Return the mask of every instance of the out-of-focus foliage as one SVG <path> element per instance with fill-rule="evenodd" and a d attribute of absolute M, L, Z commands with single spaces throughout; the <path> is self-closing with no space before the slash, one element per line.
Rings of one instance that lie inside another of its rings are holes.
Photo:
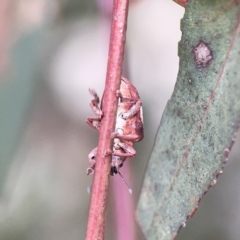
<path fill-rule="evenodd" d="M 147 170 L 137 210 L 138 219 L 147 239 L 154 239 L 169 240 L 175 237 L 181 227 L 185 226 L 187 218 L 193 215 L 197 209 L 200 201 L 208 189 L 215 184 L 217 177 L 221 174 L 227 160 L 229 152 L 236 138 L 234 134 L 238 129 L 240 117 L 240 35 L 240 8 L 239 1 L 224 1 L 192 0 L 187 4 L 184 17 L 181 26 L 183 34 L 179 46 L 180 68 L 176 85 L 170 101 L 165 109 Z"/>
<path fill-rule="evenodd" d="M 74 0 L 70 1 L 66 0 L 58 0 L 60 11 L 60 17 L 63 18 L 72 18 L 77 17 L 80 15 L 84 14 L 84 15 L 88 14 L 92 14 L 97 12 L 97 8 L 94 0 Z"/>
<path fill-rule="evenodd" d="M 9 3 L 7 11 L 11 15 L 6 19 L 6 27 L 12 27 L 11 32 L 9 29 L 9 37 L 13 43 L 10 47 L 9 51 L 7 71 L 1 77 L 0 100 L 0 173 L 0 192 L 1 192 L 13 158 L 19 142 L 21 134 L 23 134 L 28 122 L 27 116 L 34 100 L 33 96 L 36 92 L 37 81 L 40 78 L 39 73 L 40 59 L 46 49 L 47 41 L 43 38 L 49 33 L 45 30 L 49 23 L 49 15 L 51 10 L 51 14 L 55 15 L 53 4 L 59 9 L 58 15 L 65 19 L 69 16 L 73 18 L 82 13 L 92 12 L 96 12 L 96 7 L 93 1 L 72 1 L 70 4 L 69 1 L 54 1 L 49 4 L 53 9 L 48 9 L 48 3 L 44 1 L 34 1 L 29 4 L 29 1 L 23 0 L 15 3 Z M 36 14 L 31 16 L 30 11 Z M 12 32 L 12 37 L 10 36 Z"/>
<path fill-rule="evenodd" d="M 26 120 L 26 115 L 33 99 L 33 94 L 37 79 L 37 69 L 39 62 L 39 56 L 41 48 L 42 35 L 42 31 L 40 30 L 32 33 L 20 39 L 16 45 L 15 45 L 10 58 L 11 66 L 8 67 L 12 70 L 2 80 L 2 85 L 0 91 L 0 110 L 1 114 L 0 119 L 0 160 L 0 188 L 1 192 L 6 178 L 6 174 L 8 173 L 10 164 L 17 146 L 20 139 L 20 134 L 22 134 L 25 127 L 24 120 Z"/>

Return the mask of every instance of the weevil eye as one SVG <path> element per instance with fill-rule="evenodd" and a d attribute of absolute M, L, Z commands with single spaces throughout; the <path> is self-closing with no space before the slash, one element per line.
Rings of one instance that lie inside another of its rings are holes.
<path fill-rule="evenodd" d="M 124 113 L 120 113 L 119 115 L 122 119 L 126 120 L 125 116 L 124 118 Z"/>
<path fill-rule="evenodd" d="M 94 154 L 91 158 L 91 159 L 95 159 L 95 158 Z"/>

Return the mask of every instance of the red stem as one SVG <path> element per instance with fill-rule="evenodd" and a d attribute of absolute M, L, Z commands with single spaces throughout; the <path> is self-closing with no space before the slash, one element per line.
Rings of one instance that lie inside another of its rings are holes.
<path fill-rule="evenodd" d="M 102 102 L 102 110 L 104 115 L 101 122 L 99 137 L 98 149 L 96 159 L 96 164 L 92 189 L 87 229 L 86 240 L 103 240 L 104 238 L 106 208 L 109 185 L 110 168 L 111 160 L 111 155 L 104 155 L 108 149 L 112 149 L 112 145 L 111 134 L 114 130 L 115 126 L 115 121 L 117 110 L 117 103 L 116 92 L 120 85 L 120 81 L 122 70 L 122 66 L 124 50 L 124 46 L 126 37 L 127 15 L 128 11 L 129 0 L 114 0 L 112 23 L 111 32 L 110 43 L 107 72 L 104 92 Z"/>

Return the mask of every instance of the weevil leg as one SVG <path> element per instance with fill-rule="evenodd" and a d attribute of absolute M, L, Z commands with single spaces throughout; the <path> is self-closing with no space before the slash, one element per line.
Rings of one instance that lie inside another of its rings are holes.
<path fill-rule="evenodd" d="M 121 98 L 122 100 L 122 95 L 120 90 L 117 90 L 116 92 L 116 96 L 117 98 Z"/>
<path fill-rule="evenodd" d="M 129 153 L 119 152 L 113 152 L 112 156 L 113 154 L 113 156 L 126 157 L 124 158 L 131 157 L 135 157 L 136 154 Z"/>
<path fill-rule="evenodd" d="M 86 119 L 86 123 L 91 127 L 97 130 L 101 129 L 100 128 L 100 124 L 101 120 L 100 121 L 99 117 L 90 117 Z"/>
<path fill-rule="evenodd" d="M 124 113 L 120 113 L 119 115 L 122 119 L 126 120 L 131 117 L 132 117 L 137 114 L 140 110 L 142 106 L 142 102 L 139 100 L 134 104 L 133 104 L 131 108 L 126 112 Z"/>
<path fill-rule="evenodd" d="M 91 164 L 93 164 L 91 165 L 95 164 L 96 161 L 97 147 L 93 149 L 88 155 L 88 159 L 90 163 Z"/>
<path fill-rule="evenodd" d="M 112 153 L 113 153 L 111 149 L 107 149 L 104 153 L 104 157 L 109 156 L 107 155 L 112 155 Z"/>
<path fill-rule="evenodd" d="M 114 148 L 116 148 L 116 149 L 120 147 L 122 149 L 123 149 L 124 152 L 117 151 L 113 151 L 112 155 L 114 156 L 125 157 L 123 158 L 128 157 L 134 157 L 136 154 L 136 150 L 130 145 L 126 143 L 121 142 L 117 142 L 117 144 L 116 142 Z"/>
<path fill-rule="evenodd" d="M 125 134 L 120 134 L 117 132 L 112 132 L 111 137 L 112 139 L 117 138 L 121 140 L 126 141 L 136 142 L 140 140 L 140 136 L 136 134 L 129 134 L 123 135 Z"/>
<path fill-rule="evenodd" d="M 100 101 L 99 102 L 99 97 L 94 89 L 89 89 L 90 94 L 95 98 L 93 99 L 92 99 L 90 103 L 90 107 L 91 107 L 94 113 L 100 117 L 102 117 L 103 114 L 101 110 L 98 105 Z"/>
<path fill-rule="evenodd" d="M 95 148 L 89 153 L 88 158 L 89 161 L 91 165 L 86 171 L 87 175 L 93 174 L 94 172 L 96 161 L 96 159 L 97 147 Z"/>
<path fill-rule="evenodd" d="M 95 164 L 91 166 L 92 167 L 87 168 L 86 173 L 88 175 L 90 175 L 94 173 L 95 165 Z"/>

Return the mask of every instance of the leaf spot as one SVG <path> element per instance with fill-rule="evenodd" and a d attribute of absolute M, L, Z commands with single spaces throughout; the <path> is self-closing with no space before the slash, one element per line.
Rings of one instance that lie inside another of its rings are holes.
<path fill-rule="evenodd" d="M 197 68 L 206 67 L 208 67 L 211 62 L 213 58 L 212 50 L 209 48 L 208 44 L 200 40 L 198 44 L 193 48 L 193 51 L 195 63 Z"/>

